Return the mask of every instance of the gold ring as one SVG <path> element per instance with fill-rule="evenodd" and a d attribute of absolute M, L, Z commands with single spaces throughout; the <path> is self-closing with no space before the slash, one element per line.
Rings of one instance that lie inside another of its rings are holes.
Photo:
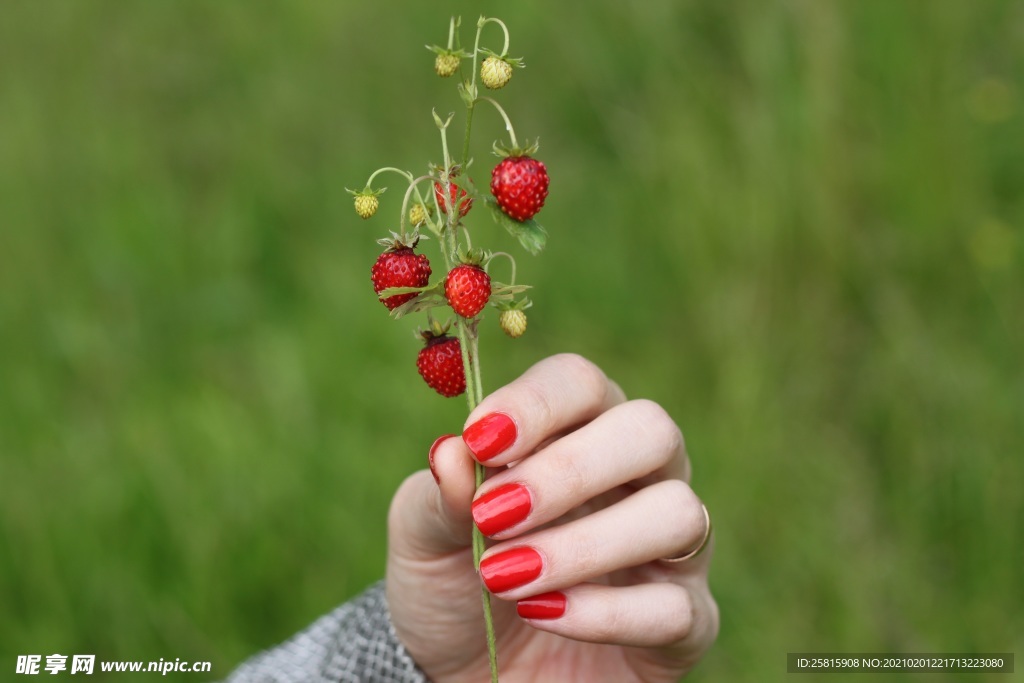
<path fill-rule="evenodd" d="M 707 508 L 702 503 L 702 508 L 706 524 L 706 527 L 704 535 L 698 546 L 682 555 L 677 557 L 667 558 L 663 558 L 659 561 L 666 563 L 677 563 L 686 561 L 695 557 L 701 553 L 707 545 L 710 539 L 712 531 L 712 525 Z"/>

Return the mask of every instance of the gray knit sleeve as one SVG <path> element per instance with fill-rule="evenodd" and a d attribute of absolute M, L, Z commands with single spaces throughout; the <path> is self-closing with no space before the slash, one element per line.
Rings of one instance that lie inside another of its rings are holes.
<path fill-rule="evenodd" d="M 306 629 L 279 645 L 256 655 L 239 666 L 224 683 L 425 683 L 428 679 L 411 658 L 395 634 L 385 598 L 384 581 L 373 585 L 360 595 L 319 619 Z"/>

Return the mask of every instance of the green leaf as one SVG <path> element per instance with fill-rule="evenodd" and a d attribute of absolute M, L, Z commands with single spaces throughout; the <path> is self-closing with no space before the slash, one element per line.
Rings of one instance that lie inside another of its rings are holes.
<path fill-rule="evenodd" d="M 512 295 L 524 292 L 533 287 L 529 285 L 509 285 L 492 281 L 492 296 L 508 295 Z"/>
<path fill-rule="evenodd" d="M 377 295 L 381 298 L 386 298 L 397 295 L 412 293 L 427 295 L 433 294 L 438 295 L 443 295 L 443 280 L 423 287 L 392 287 L 386 288 Z"/>
<path fill-rule="evenodd" d="M 447 305 L 446 300 L 431 292 L 425 292 L 420 294 L 416 297 L 391 311 L 390 316 L 396 319 L 402 318 L 406 315 L 445 305 Z M 385 292 L 391 290 L 410 289 L 412 288 L 388 288 Z"/>
<path fill-rule="evenodd" d="M 432 112 L 435 123 L 438 128 L 443 130 L 447 128 L 451 121 L 454 116 L 454 112 L 450 113 L 446 120 L 442 121 L 441 117 L 437 113 L 435 108 Z"/>
<path fill-rule="evenodd" d="M 517 238 L 523 247 L 531 254 L 537 255 L 544 249 L 547 239 L 547 233 L 543 227 L 533 219 L 521 222 L 513 219 L 503 212 L 495 200 L 488 198 L 486 202 L 496 223 L 503 226 L 510 234 Z"/>
<path fill-rule="evenodd" d="M 390 287 L 384 289 L 378 294 L 379 298 L 385 299 L 393 296 L 411 293 L 421 293 L 432 288 L 430 287 Z"/>

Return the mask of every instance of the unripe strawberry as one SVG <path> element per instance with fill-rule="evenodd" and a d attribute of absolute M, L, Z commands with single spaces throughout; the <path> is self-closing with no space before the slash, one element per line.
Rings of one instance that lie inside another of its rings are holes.
<path fill-rule="evenodd" d="M 466 382 L 460 343 L 458 339 L 442 334 L 438 337 L 428 333 L 423 335 L 427 344 L 419 353 L 417 359 L 417 369 L 428 385 L 444 397 L 458 396 L 465 391 Z"/>
<path fill-rule="evenodd" d="M 448 274 L 445 281 L 445 296 L 454 311 L 464 318 L 473 318 L 486 306 L 491 294 L 491 281 L 488 273 L 478 266 L 466 264 L 461 264 L 452 269 Z"/>
<path fill-rule="evenodd" d="M 450 204 L 458 208 L 460 217 L 464 217 L 470 209 L 474 200 L 467 196 L 467 191 L 453 182 L 449 182 Z M 434 186 L 436 199 L 440 208 L 441 212 L 447 214 L 447 208 L 444 196 L 444 190 L 442 185 L 439 181 L 435 181 Z"/>
<path fill-rule="evenodd" d="M 495 56 L 490 56 L 485 59 L 481 66 L 481 79 L 487 88 L 495 90 L 500 89 L 508 83 L 512 75 L 512 66 L 505 60 Z"/>
<path fill-rule="evenodd" d="M 492 171 L 491 191 L 501 209 L 510 217 L 521 222 L 529 219 L 536 215 L 543 206 L 548 194 L 549 178 L 545 165 L 532 157 L 523 155 L 505 157 Z"/>
<path fill-rule="evenodd" d="M 513 338 L 518 338 L 526 331 L 527 325 L 527 317 L 524 311 L 517 309 L 510 309 L 502 312 L 499 319 L 499 324 L 502 330 L 509 336 Z"/>
<path fill-rule="evenodd" d="M 422 226 L 426 221 L 428 214 L 423 205 L 417 203 L 412 206 L 408 215 L 410 223 L 414 226 Z"/>
<path fill-rule="evenodd" d="M 356 194 L 354 198 L 354 206 L 357 214 L 364 219 L 372 217 L 376 212 L 379 206 L 379 200 L 376 195 Z"/>
<path fill-rule="evenodd" d="M 434 69 L 436 73 L 441 77 L 446 78 L 455 74 L 459 67 L 460 63 L 460 59 L 458 55 L 448 52 L 441 52 L 436 56 Z"/>
<path fill-rule="evenodd" d="M 375 292 L 379 295 L 383 290 L 393 287 L 424 287 L 428 285 L 431 272 L 429 261 L 425 255 L 415 253 L 412 248 L 399 243 L 395 244 L 380 255 L 371 270 L 371 278 Z M 416 293 L 400 294 L 381 299 L 382 303 L 391 311 L 416 297 Z"/>

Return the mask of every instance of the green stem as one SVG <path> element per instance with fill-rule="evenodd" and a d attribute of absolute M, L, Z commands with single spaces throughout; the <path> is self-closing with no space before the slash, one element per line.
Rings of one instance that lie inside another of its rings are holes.
<path fill-rule="evenodd" d="M 504 35 L 504 45 L 500 57 L 504 58 L 507 55 L 509 47 L 509 32 L 507 27 L 502 20 L 495 18 L 487 18 L 481 17 L 478 23 L 478 32 L 477 45 L 479 42 L 479 34 L 485 24 L 490 23 L 497 23 L 501 28 Z"/>
<path fill-rule="evenodd" d="M 439 221 L 435 226 L 434 220 L 430 215 L 427 205 L 418 187 L 416 187 L 415 192 L 418 202 L 423 208 L 426 214 L 425 219 L 425 223 L 430 230 L 437 236 L 441 236 L 441 225 Z M 436 206 L 436 195 L 433 191 L 433 185 L 431 182 L 431 187 L 430 196 L 432 196 Z"/>
<path fill-rule="evenodd" d="M 456 18 L 451 16 L 450 23 L 449 34 L 448 39 L 447 48 L 450 52 L 453 47 L 453 43 L 455 35 L 456 23 Z"/>
<path fill-rule="evenodd" d="M 413 175 L 410 173 L 394 167 L 385 167 L 377 170 L 370 176 L 366 184 L 367 187 L 371 187 L 373 179 L 379 174 L 388 171 L 397 173 L 403 176 L 407 181 L 412 182 Z"/>
<path fill-rule="evenodd" d="M 430 195 L 433 201 L 438 221 L 438 235 L 441 239 L 441 247 L 443 252 L 447 253 L 447 246 L 444 240 L 445 230 L 445 224 L 440 218 L 442 213 L 439 201 L 438 200 L 438 194 L 436 191 L 432 191 Z"/>
<path fill-rule="evenodd" d="M 512 124 L 507 114 L 497 101 L 489 97 L 484 96 L 479 98 L 479 100 L 486 101 L 493 105 L 502 117 L 506 125 L 506 129 L 509 133 L 511 140 L 512 148 L 519 148 Z"/>
<path fill-rule="evenodd" d="M 467 105 L 467 110 L 466 126 L 461 164 L 462 168 L 466 168 L 468 164 L 470 147 L 470 141 L 473 115 L 475 108 L 475 100 L 474 103 Z"/>
<path fill-rule="evenodd" d="M 482 386 L 478 348 L 478 336 L 476 327 L 460 317 L 456 323 L 456 328 L 461 350 L 466 383 L 466 393 L 468 409 L 471 414 L 482 400 Z M 492 683 L 498 683 L 496 640 L 489 592 L 485 587 L 481 587 L 481 594 Z M 479 570 L 481 557 L 486 548 L 484 536 L 475 523 L 472 527 L 472 548 L 474 567 Z M 476 489 L 484 482 L 486 473 L 484 466 L 477 462 L 474 466 Z M 450 271 L 453 265 L 447 249 L 442 249 L 447 267 Z M 449 214 L 447 233 L 454 235 L 454 225 Z"/>
<path fill-rule="evenodd" d="M 474 384 L 476 391 L 476 401 L 478 405 L 483 399 L 481 372 L 481 366 L 479 360 L 479 338 L 476 332 L 476 324 L 474 324 L 473 332 L 470 338 L 471 350 L 470 357 L 474 372 Z M 482 484 L 482 478 L 478 485 Z M 481 466 L 481 472 L 484 467 Z"/>
<path fill-rule="evenodd" d="M 443 191 L 446 219 L 441 228 L 441 249 L 447 272 L 456 265 L 458 250 L 457 228 L 458 224 L 457 201 L 452 201 L 450 173 L 452 166 L 446 131 L 450 118 L 443 125 L 435 113 L 435 119 L 441 134 L 444 159 L 444 169 L 440 178 Z M 483 395 L 480 365 L 477 325 L 459 316 L 455 325 L 459 341 L 466 384 L 466 395 L 469 412 L 473 412 L 482 400 Z M 481 595 L 491 676 L 492 683 L 498 683 L 496 639 L 489 591 L 481 585 Z M 472 548 L 474 567 L 479 570 L 481 557 L 486 549 L 485 539 L 481 531 L 473 523 L 472 528 Z M 468 105 L 462 161 L 462 168 L 467 167 L 474 101 Z M 478 27 L 473 58 L 473 81 L 471 87 L 475 87 L 477 56 L 481 29 L 486 22 L 482 17 Z M 476 462 L 474 468 L 476 489 L 484 483 L 486 472 L 484 466 Z M 507 47 L 507 32 L 506 28 L 506 51 Z"/>
<path fill-rule="evenodd" d="M 451 170 L 451 160 L 448 145 L 446 131 L 447 126 L 441 128 L 442 143 L 444 160 L 445 172 L 446 176 Z"/>
<path fill-rule="evenodd" d="M 408 203 L 414 189 L 421 204 L 423 203 L 422 197 L 416 188 L 418 183 L 424 180 L 431 180 L 431 176 L 422 176 L 411 181 L 404 196 L 401 210 L 400 227 L 399 233 L 403 238 L 406 234 L 405 227 Z"/>
<path fill-rule="evenodd" d="M 477 325 L 459 317 L 456 322 L 457 335 L 459 340 L 466 383 L 466 393 L 468 409 L 471 414 L 480 403 L 483 395 L 478 346 Z M 447 272 L 456 265 L 458 241 L 457 230 L 458 216 L 455 204 L 451 199 L 449 171 L 451 163 L 445 126 L 439 126 L 441 132 L 445 169 L 441 177 L 444 202 L 446 206 L 446 219 L 442 232 L 442 250 Z M 498 683 L 496 640 L 489 591 L 482 585 L 481 594 L 492 683 Z M 478 571 L 481 557 L 486 548 L 484 536 L 474 523 L 472 529 L 472 549 L 474 566 Z M 486 469 L 479 463 L 474 463 L 475 481 L 477 489 L 485 481 Z M 467 117 L 466 146 L 464 158 L 468 152 L 471 117 Z"/>
<path fill-rule="evenodd" d="M 475 99 L 467 106 L 467 117 L 462 159 L 462 167 L 465 168 L 468 163 L 473 113 L 475 108 L 476 88 L 477 68 L 481 33 L 486 23 L 497 23 L 501 28 L 504 35 L 504 43 L 501 57 L 506 56 L 509 46 L 509 31 L 504 22 L 496 18 L 487 18 L 482 16 L 478 20 L 473 52 L 472 79 L 469 87 L 469 91 Z"/>
<path fill-rule="evenodd" d="M 486 270 L 489 272 L 490 263 L 496 258 L 502 256 L 507 258 L 511 265 L 511 278 L 508 284 L 513 285 L 515 284 L 516 276 L 516 262 L 514 258 L 511 254 L 502 251 L 493 253 L 488 261 Z"/>
<path fill-rule="evenodd" d="M 457 198 L 453 199 L 451 193 L 451 183 L 450 179 L 451 169 L 451 161 L 447 139 L 447 123 L 443 126 L 439 126 L 442 141 L 444 164 L 444 169 L 440 177 L 443 194 L 443 201 L 445 208 L 447 232 L 453 242 L 458 240 L 454 234 L 455 228 L 455 221 L 453 217 L 458 203 Z M 454 248 L 450 250 L 446 249 L 445 254 L 447 269 L 450 270 L 453 266 L 449 261 L 454 258 L 456 252 Z"/>
<path fill-rule="evenodd" d="M 486 19 L 482 15 L 477 24 L 477 31 L 474 44 L 473 57 L 472 71 L 471 92 L 475 92 L 475 86 L 477 75 L 477 63 L 479 52 L 480 39 L 483 27 L 486 23 Z"/>
<path fill-rule="evenodd" d="M 463 318 L 457 322 L 467 384 L 467 403 L 471 413 L 482 400 L 482 384 L 479 357 L 478 335 L 475 323 L 469 326 Z M 492 683 L 499 683 L 498 675 L 496 642 L 490 594 L 486 587 L 481 587 L 481 596 L 484 618 L 489 661 Z M 474 567 L 479 570 L 481 557 L 486 548 L 484 536 L 474 523 L 472 530 Z M 484 466 L 477 462 L 474 466 L 476 489 L 485 482 L 486 471 Z"/>
<path fill-rule="evenodd" d="M 453 267 L 459 263 L 458 258 L 458 242 L 455 228 L 453 227 L 447 231 L 448 238 L 445 244 L 447 256 L 448 270 L 450 271 Z"/>

